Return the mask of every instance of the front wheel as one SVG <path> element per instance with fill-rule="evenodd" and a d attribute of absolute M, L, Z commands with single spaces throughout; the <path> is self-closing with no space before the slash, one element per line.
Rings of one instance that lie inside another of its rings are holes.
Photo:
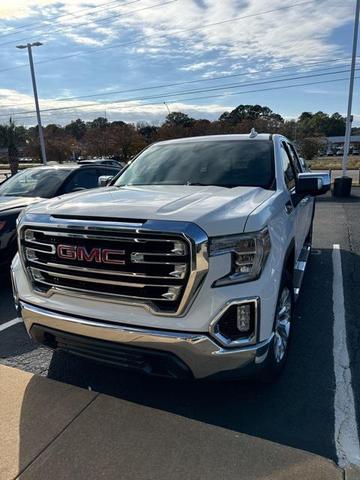
<path fill-rule="evenodd" d="M 294 298 L 291 277 L 289 273 L 285 272 L 280 287 L 275 314 L 273 333 L 273 338 L 269 348 L 267 362 L 263 373 L 262 380 L 268 383 L 275 381 L 282 371 L 286 362 L 291 338 L 293 318 Z"/>

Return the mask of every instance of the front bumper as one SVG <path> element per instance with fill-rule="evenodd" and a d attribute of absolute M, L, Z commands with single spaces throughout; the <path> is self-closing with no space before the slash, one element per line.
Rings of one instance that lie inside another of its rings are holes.
<path fill-rule="evenodd" d="M 55 348 L 59 348 L 101 361 L 112 359 L 111 363 L 125 366 L 129 363 L 128 359 L 138 355 L 138 362 L 142 354 L 149 358 L 162 356 L 161 362 L 177 364 L 178 368 L 169 368 L 169 376 L 176 376 L 177 371 L 188 372 L 190 377 L 197 378 L 234 378 L 255 375 L 265 364 L 272 337 L 256 345 L 235 349 L 227 349 L 218 345 L 207 335 L 203 333 L 191 333 L 149 329 L 130 326 L 68 315 L 37 307 L 24 302 L 19 301 L 19 309 L 28 332 L 33 338 Z M 156 370 L 152 371 L 150 366 L 142 369 L 145 373 L 156 374 Z M 126 360 L 121 362 L 115 362 L 116 356 Z M 45 338 L 53 340 L 47 342 Z"/>

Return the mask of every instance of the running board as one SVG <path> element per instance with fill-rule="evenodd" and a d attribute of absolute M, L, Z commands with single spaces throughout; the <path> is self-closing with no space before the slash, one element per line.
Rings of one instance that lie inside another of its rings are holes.
<path fill-rule="evenodd" d="M 311 250 L 311 245 L 304 245 L 301 251 L 298 259 L 295 265 L 293 282 L 294 286 L 294 293 L 295 301 L 297 301 L 299 296 L 301 287 L 303 280 L 305 271 Z"/>

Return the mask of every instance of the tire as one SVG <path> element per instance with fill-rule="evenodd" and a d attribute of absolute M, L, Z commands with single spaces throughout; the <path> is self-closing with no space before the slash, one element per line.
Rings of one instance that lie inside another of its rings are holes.
<path fill-rule="evenodd" d="M 265 367 L 260 378 L 263 383 L 272 383 L 280 376 L 286 363 L 291 342 L 292 329 L 294 314 L 294 295 L 291 277 L 288 271 L 285 271 L 281 281 L 277 303 L 273 327 L 274 336 L 270 344 Z M 280 316 L 280 311 L 285 309 L 284 313 Z"/>

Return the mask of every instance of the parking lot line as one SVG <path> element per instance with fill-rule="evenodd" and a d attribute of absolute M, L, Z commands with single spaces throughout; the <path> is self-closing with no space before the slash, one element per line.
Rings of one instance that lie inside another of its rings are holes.
<path fill-rule="evenodd" d="M 355 410 L 354 395 L 352 388 L 352 382 L 349 355 L 347 346 L 345 312 L 342 269 L 340 245 L 334 243 L 332 252 L 333 268 L 333 306 L 334 322 L 333 331 L 334 347 L 333 351 L 334 355 L 334 361 L 335 383 L 336 383 L 334 404 L 335 416 L 335 443 L 339 466 L 345 468 L 350 464 L 352 464 L 360 466 L 360 449 Z"/>
<path fill-rule="evenodd" d="M 22 319 L 20 318 L 15 318 L 5 323 L 0 325 L 0 332 L 9 328 L 17 324 L 22 322 Z"/>

